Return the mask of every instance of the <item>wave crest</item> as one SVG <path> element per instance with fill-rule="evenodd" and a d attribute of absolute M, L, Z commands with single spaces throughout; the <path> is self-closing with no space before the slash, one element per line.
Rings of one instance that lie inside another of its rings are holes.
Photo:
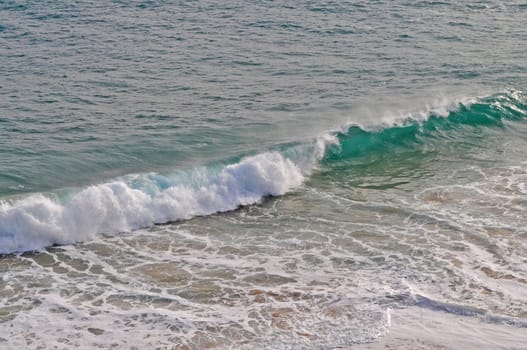
<path fill-rule="evenodd" d="M 89 187 L 75 194 L 63 204 L 59 199 L 38 194 L 10 203 L 5 201 L 0 203 L 0 253 L 38 249 L 55 244 L 68 244 L 89 239 L 99 233 L 115 233 L 150 226 L 154 224 L 186 219 L 193 217 L 234 210 L 240 206 L 256 203 L 268 195 L 276 196 L 281 195 L 300 185 L 304 179 L 303 171 L 290 159 L 277 152 L 267 152 L 243 159 L 238 163 L 226 166 L 219 173 L 211 174 L 207 182 L 198 186 L 189 183 L 170 186 L 164 190 L 158 190 L 151 194 L 136 188 L 123 181 L 116 181 Z"/>
<path fill-rule="evenodd" d="M 364 126 L 348 125 L 345 130 L 330 132 L 310 142 L 286 147 L 278 151 L 267 152 L 244 158 L 237 162 L 216 170 L 212 167 L 200 171 L 195 169 L 180 178 L 174 179 L 157 174 L 131 175 L 118 180 L 88 187 L 61 199 L 56 195 L 35 194 L 19 200 L 0 201 L 0 253 L 7 253 L 39 249 L 55 244 L 68 244 L 88 240 L 97 234 L 106 233 L 112 234 L 162 223 L 233 210 L 241 206 L 257 203 L 265 197 L 282 195 L 301 185 L 322 160 L 332 162 L 359 156 L 390 152 L 395 147 L 414 147 L 439 130 L 448 131 L 467 125 L 480 126 L 501 125 L 503 120 L 518 120 L 527 117 L 526 95 L 518 90 L 479 99 L 444 103 L 439 107 L 426 107 L 420 112 L 392 118 L 389 124 L 381 117 L 378 129 L 372 130 Z"/>

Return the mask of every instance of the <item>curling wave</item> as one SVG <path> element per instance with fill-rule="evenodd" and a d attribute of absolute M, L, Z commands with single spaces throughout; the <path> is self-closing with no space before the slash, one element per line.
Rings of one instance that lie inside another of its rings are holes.
<path fill-rule="evenodd" d="M 527 117 L 527 98 L 525 93 L 515 90 L 486 97 L 461 99 L 451 102 L 445 101 L 437 105 L 427 107 L 420 111 L 381 118 L 381 123 L 372 125 L 349 125 L 336 134 L 338 141 L 335 146 L 329 147 L 324 158 L 325 162 L 333 163 L 352 158 L 364 156 L 374 157 L 379 154 L 384 154 L 401 149 L 412 149 L 433 140 L 445 143 L 462 139 L 471 134 L 476 128 L 503 127 L 509 122 L 520 121 Z"/>
<path fill-rule="evenodd" d="M 505 120 L 520 120 L 527 116 L 526 96 L 517 90 L 467 102 L 458 101 L 444 105 L 441 109 L 427 109 L 421 112 L 394 118 L 373 128 L 355 125 L 347 126 L 340 131 L 330 132 L 308 143 L 285 146 L 277 150 L 246 157 L 237 162 L 216 169 L 212 167 L 194 170 L 183 176 L 165 176 L 158 174 L 130 175 L 111 182 L 91 186 L 64 196 L 57 194 L 36 194 L 20 199 L 0 200 L 0 254 L 40 249 L 55 244 L 69 244 L 88 240 L 97 234 L 106 233 L 112 234 L 168 222 L 233 210 L 241 206 L 257 203 L 265 197 L 282 195 L 300 186 L 320 163 L 335 162 L 362 155 L 389 151 L 391 147 L 414 147 L 415 143 L 426 142 L 426 138 L 468 125 L 477 126 L 501 126 Z"/>
<path fill-rule="evenodd" d="M 115 233 L 150 226 L 157 223 L 162 223 L 233 210 L 240 206 L 252 204 L 269 195 L 276 196 L 281 195 L 300 185 L 311 168 L 305 163 L 303 170 L 299 165 L 277 152 L 268 152 L 245 158 L 236 164 L 228 165 L 217 173 L 204 175 L 204 180 L 194 182 L 189 179 L 185 183 L 170 185 L 166 188 L 166 179 L 155 174 L 138 176 L 88 187 L 73 195 L 68 199 L 61 200 L 55 196 L 48 196 L 37 194 L 11 203 L 4 201 L 0 203 L 0 252 L 5 253 L 38 249 L 55 244 L 67 244 L 88 240 L 98 233 Z"/>

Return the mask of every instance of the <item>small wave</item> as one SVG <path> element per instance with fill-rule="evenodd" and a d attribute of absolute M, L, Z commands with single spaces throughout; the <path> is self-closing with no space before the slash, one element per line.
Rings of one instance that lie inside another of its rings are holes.
<path fill-rule="evenodd" d="M 510 91 L 503 93 L 481 98 L 466 98 L 451 100 L 442 100 L 416 111 L 407 113 L 390 113 L 378 119 L 376 123 L 368 124 L 348 124 L 337 133 L 338 141 L 335 146 L 329 147 L 324 158 L 326 162 L 335 162 L 357 157 L 368 156 L 372 157 L 393 152 L 400 149 L 412 149 L 421 144 L 437 139 L 447 142 L 456 141 L 456 133 L 461 133 L 465 138 L 472 128 L 493 127 L 503 127 L 508 121 L 518 121 L 527 117 L 526 95 L 520 91 Z"/>
<path fill-rule="evenodd" d="M 463 305 L 450 303 L 434 300 L 423 295 L 415 294 L 413 297 L 413 303 L 409 304 L 435 311 L 440 311 L 459 316 L 476 317 L 483 321 L 496 324 L 505 324 L 520 328 L 527 328 L 527 322 L 521 319 L 509 316 L 497 315 L 485 310 L 475 308 Z"/>

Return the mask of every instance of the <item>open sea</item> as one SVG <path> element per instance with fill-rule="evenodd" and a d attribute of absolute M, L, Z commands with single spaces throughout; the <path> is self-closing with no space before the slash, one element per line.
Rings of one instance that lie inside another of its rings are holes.
<path fill-rule="evenodd" d="M 357 1 L 299 0 L 254 1 L 168 0 L 0 0 L 0 349 L 270 349 L 527 349 L 527 4 L 526 0 Z"/>

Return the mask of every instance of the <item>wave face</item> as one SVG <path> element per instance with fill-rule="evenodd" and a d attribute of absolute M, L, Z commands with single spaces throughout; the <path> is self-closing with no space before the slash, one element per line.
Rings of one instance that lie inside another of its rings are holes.
<path fill-rule="evenodd" d="M 373 157 L 401 149 L 413 149 L 419 145 L 437 141 L 446 143 L 468 137 L 477 128 L 497 127 L 502 128 L 508 123 L 524 119 L 527 115 L 526 95 L 519 91 L 510 91 L 512 92 L 497 94 L 490 97 L 462 99 L 452 102 L 446 102 L 442 105 L 429 107 L 424 110 L 396 117 L 389 118 L 381 124 L 370 126 L 352 125 L 343 132 L 338 133 L 338 146 L 329 148 L 324 160 L 330 163 L 363 156 Z"/>
<path fill-rule="evenodd" d="M 39 249 L 56 244 L 69 244 L 88 240 L 98 234 L 113 234 L 162 223 L 233 210 L 241 206 L 257 203 L 267 196 L 280 196 L 300 186 L 318 166 L 322 166 L 360 157 L 374 157 L 401 149 L 411 149 L 433 141 L 447 143 L 458 140 L 471 132 L 468 128 L 503 128 L 507 122 L 520 121 L 527 116 L 526 96 L 518 90 L 477 99 L 450 102 L 438 108 L 427 108 L 423 111 L 393 118 L 373 126 L 348 125 L 341 131 L 331 132 L 307 143 L 283 147 L 277 151 L 271 151 L 243 158 L 238 162 L 221 167 L 200 168 L 167 176 L 158 174 L 129 175 L 110 182 L 92 186 L 63 195 L 57 193 L 31 195 L 21 199 L 9 199 L 0 202 L 0 253 L 8 253 Z"/>

